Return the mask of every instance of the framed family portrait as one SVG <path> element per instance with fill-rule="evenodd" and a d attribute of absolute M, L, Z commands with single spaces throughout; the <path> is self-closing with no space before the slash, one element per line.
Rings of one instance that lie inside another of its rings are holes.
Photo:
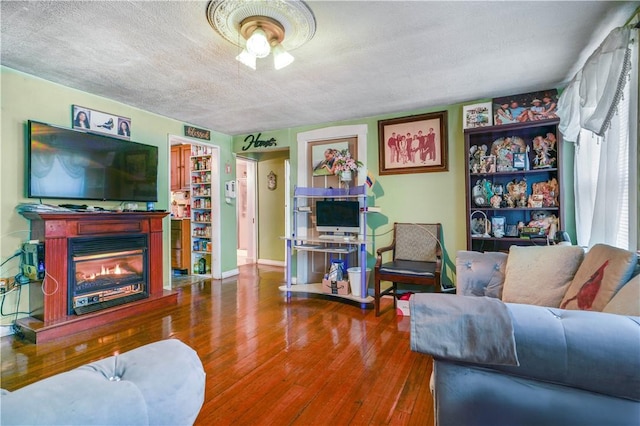
<path fill-rule="evenodd" d="M 447 134 L 447 111 L 432 113 L 378 121 L 379 149 L 379 174 L 383 175 L 448 171 L 447 149 L 448 145 Z"/>
<path fill-rule="evenodd" d="M 129 140 L 131 131 L 131 119 L 95 110 L 77 105 L 72 105 L 72 127 L 75 129 L 88 130 L 95 133 L 101 133 L 120 138 Z"/>

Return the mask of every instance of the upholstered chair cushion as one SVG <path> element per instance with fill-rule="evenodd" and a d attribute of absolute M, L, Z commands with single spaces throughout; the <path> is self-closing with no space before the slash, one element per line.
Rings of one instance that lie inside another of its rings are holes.
<path fill-rule="evenodd" d="M 396 233 L 395 238 L 396 242 L 395 251 L 395 260 L 420 261 L 426 261 L 433 262 L 437 261 L 436 254 L 438 235 L 438 230 L 436 225 L 400 224 L 396 224 Z"/>
<path fill-rule="evenodd" d="M 503 302 L 521 303 L 558 308 L 574 276 L 584 257 L 584 251 L 581 247 L 573 246 L 511 246 L 506 266 L 505 279 L 502 298 Z"/>
<path fill-rule="evenodd" d="M 560 305 L 564 309 L 574 309 L 602 311 L 622 285 L 630 279 L 637 264 L 637 255 L 629 251 L 598 243 L 589 250 L 574 277 Z"/>

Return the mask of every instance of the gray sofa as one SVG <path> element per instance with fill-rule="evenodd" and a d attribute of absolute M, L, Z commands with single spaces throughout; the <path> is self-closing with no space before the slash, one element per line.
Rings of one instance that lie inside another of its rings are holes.
<path fill-rule="evenodd" d="M 12 392 L 1 390 L 0 395 L 0 424 L 5 425 L 189 425 L 194 423 L 204 401 L 205 375 L 202 364 L 195 351 L 178 340 L 170 339 L 146 345 L 122 354 L 112 356 L 42 380 Z"/>
<path fill-rule="evenodd" d="M 630 278 L 638 262 L 634 253 L 620 253 L 624 261 L 608 263 L 625 270 L 606 269 L 609 274 L 621 279 L 601 312 L 534 305 L 521 300 L 517 303 L 500 301 L 510 274 L 507 254 L 460 252 L 457 259 L 457 295 L 435 294 L 415 294 L 411 300 L 411 349 L 434 356 L 434 368 L 431 385 L 434 398 L 436 425 L 640 425 L 640 315 L 640 277 Z M 593 270 L 581 271 L 582 264 L 589 260 L 589 252 L 583 262 L 579 259 L 577 270 L 569 270 L 569 274 L 594 276 Z M 564 294 L 562 304 L 574 299 Z M 565 286 L 569 294 L 573 287 L 569 281 Z"/>

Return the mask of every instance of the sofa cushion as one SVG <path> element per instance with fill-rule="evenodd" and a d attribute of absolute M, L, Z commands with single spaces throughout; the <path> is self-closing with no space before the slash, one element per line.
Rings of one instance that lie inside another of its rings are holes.
<path fill-rule="evenodd" d="M 604 308 L 602 312 L 632 316 L 640 316 L 640 275 L 637 275 L 620 289 Z"/>
<path fill-rule="evenodd" d="M 502 300 L 505 302 L 530 304 L 542 306 L 555 307 L 559 306 L 574 276 L 584 257 L 584 252 L 582 248 L 575 246 L 511 246 L 507 260 Z"/>
<path fill-rule="evenodd" d="M 589 250 L 584 259 L 562 301 L 560 307 L 564 309 L 574 309 L 602 311 L 622 285 L 630 279 L 637 262 L 637 255 L 629 251 L 602 244 L 597 244 Z"/>

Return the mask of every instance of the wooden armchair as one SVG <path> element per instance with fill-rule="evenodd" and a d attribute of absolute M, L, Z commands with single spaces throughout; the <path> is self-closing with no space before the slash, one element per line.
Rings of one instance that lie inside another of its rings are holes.
<path fill-rule="evenodd" d="M 381 297 L 388 294 L 393 296 L 393 308 L 396 308 L 397 283 L 425 285 L 433 286 L 435 292 L 441 292 L 442 249 L 441 242 L 441 224 L 428 224 L 394 223 L 393 240 L 391 245 L 378 249 L 374 273 L 374 304 L 376 317 L 380 315 L 380 301 Z M 383 264 L 382 253 L 392 251 L 392 260 Z M 381 281 L 392 281 L 392 286 L 382 291 L 381 286 Z"/>

